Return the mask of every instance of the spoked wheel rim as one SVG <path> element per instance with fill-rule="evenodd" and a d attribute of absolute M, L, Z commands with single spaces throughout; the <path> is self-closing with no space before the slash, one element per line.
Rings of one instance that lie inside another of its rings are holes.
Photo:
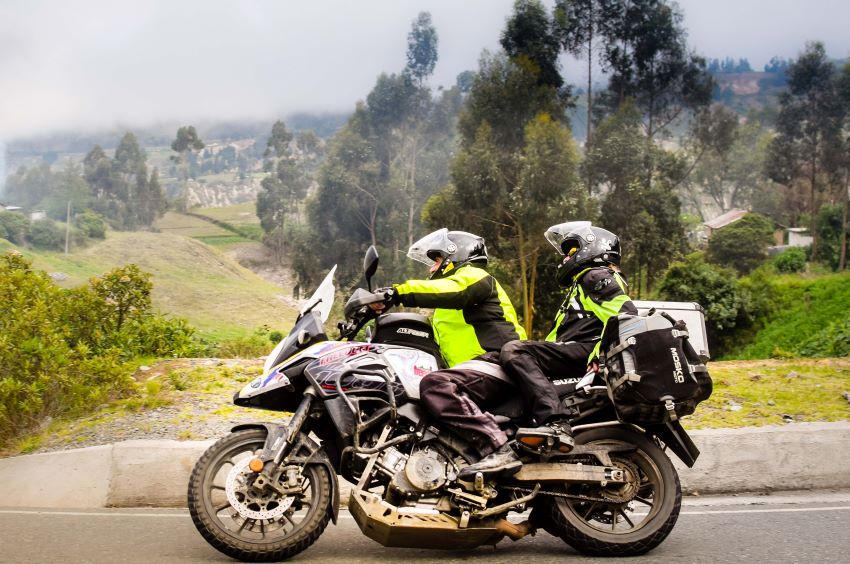
<path fill-rule="evenodd" d="M 262 451 L 264 443 L 262 439 L 248 439 L 220 452 L 209 463 L 203 484 L 202 501 L 213 525 L 222 532 L 238 541 L 265 545 L 282 541 L 296 533 L 306 525 L 317 511 L 324 511 L 313 501 L 319 497 L 320 481 L 313 466 L 302 467 L 297 483 L 298 492 L 283 498 L 275 493 L 259 494 L 251 490 L 250 485 L 256 475 L 248 469 L 248 461 Z"/>
<path fill-rule="evenodd" d="M 665 494 L 660 470 L 653 460 L 641 449 L 628 453 L 612 453 L 611 458 L 613 465 L 623 470 L 628 483 L 624 485 L 609 485 L 605 487 L 582 485 L 567 486 L 567 493 L 596 498 L 604 497 L 607 501 L 587 501 L 579 499 L 563 499 L 566 509 L 578 517 L 581 524 L 594 532 L 618 536 L 632 534 L 651 524 L 662 508 Z M 613 440 L 593 441 L 593 444 L 617 446 L 623 445 L 632 446 L 620 441 Z"/>

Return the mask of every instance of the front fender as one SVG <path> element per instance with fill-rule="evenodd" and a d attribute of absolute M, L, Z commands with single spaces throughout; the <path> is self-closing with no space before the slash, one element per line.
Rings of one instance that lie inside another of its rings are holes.
<path fill-rule="evenodd" d="M 330 482 L 332 505 L 332 519 L 334 524 L 337 525 L 340 503 L 338 477 L 327 455 L 322 447 L 311 439 L 305 434 L 302 433 L 299 439 L 316 452 L 308 464 L 316 464 L 323 465 L 327 470 L 330 476 Z M 264 448 L 268 449 L 279 437 L 285 436 L 287 427 L 276 423 L 263 422 L 261 423 L 250 423 L 237 425 L 230 429 L 234 432 L 247 429 L 265 429 L 267 433 L 266 440 Z"/>

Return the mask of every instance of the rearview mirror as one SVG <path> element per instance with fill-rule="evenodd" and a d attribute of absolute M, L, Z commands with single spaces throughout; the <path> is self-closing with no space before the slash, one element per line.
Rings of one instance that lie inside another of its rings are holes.
<path fill-rule="evenodd" d="M 377 270 L 379 259 L 378 253 L 374 245 L 370 245 L 365 254 L 363 266 L 368 288 L 371 293 L 372 290 L 371 279 Z"/>

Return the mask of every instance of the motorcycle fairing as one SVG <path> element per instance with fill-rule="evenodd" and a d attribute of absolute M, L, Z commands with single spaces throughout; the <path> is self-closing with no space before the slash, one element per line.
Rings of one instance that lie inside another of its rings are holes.
<path fill-rule="evenodd" d="M 343 349 L 353 343 L 337 341 L 325 341 L 311 345 L 305 349 L 296 353 L 270 370 L 267 374 L 258 377 L 244 387 L 236 396 L 240 399 L 245 399 L 257 396 L 283 387 L 287 387 L 291 385 L 290 379 L 284 374 L 285 370 L 303 359 L 318 358 L 328 354 L 337 349 Z"/>

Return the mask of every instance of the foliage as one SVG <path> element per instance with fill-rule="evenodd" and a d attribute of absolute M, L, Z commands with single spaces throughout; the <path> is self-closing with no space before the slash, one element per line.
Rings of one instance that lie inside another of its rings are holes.
<path fill-rule="evenodd" d="M 552 23 L 542 3 L 538 0 L 515 0 L 513 12 L 501 36 L 501 44 L 506 54 L 513 60 L 529 66 L 536 78 L 537 85 L 553 87 L 560 90 L 563 86 L 564 80 L 560 73 L 558 58 L 560 50 L 560 44 Z M 565 98 L 569 98 L 569 88 L 561 94 Z"/>
<path fill-rule="evenodd" d="M 722 61 L 716 58 L 708 60 L 706 64 L 707 71 L 714 74 L 721 73 L 741 73 L 752 72 L 752 69 L 747 58 L 739 58 L 737 61 L 731 57 L 726 56 Z M 765 64 L 765 72 L 776 72 L 766 70 L 770 66 Z"/>
<path fill-rule="evenodd" d="M 661 300 L 692 302 L 698 302 L 705 310 L 706 331 L 712 356 L 716 358 L 725 353 L 735 343 L 733 332 L 748 327 L 751 322 L 751 299 L 748 293 L 738 284 L 734 271 L 707 263 L 699 252 L 686 256 L 685 261 L 673 263 L 667 271 L 658 286 L 658 294 Z"/>
<path fill-rule="evenodd" d="M 792 247 L 784 251 L 773 259 L 774 266 L 779 273 L 796 273 L 805 271 L 807 254 L 804 248 L 798 247 Z"/>
<path fill-rule="evenodd" d="M 599 99 L 597 116 L 616 111 L 627 98 L 632 98 L 644 119 L 645 133 L 649 139 L 654 139 L 687 110 L 697 109 L 709 103 L 714 81 L 706 71 L 704 59 L 688 51 L 685 31 L 682 25 L 683 17 L 676 4 L 661 0 L 617 0 L 606 14 L 610 31 L 605 37 L 603 67 L 609 71 L 608 92 Z"/>
<path fill-rule="evenodd" d="M 65 291 L 54 285 L 44 272 L 33 270 L 30 263 L 18 253 L 11 252 L 0 256 L 0 444 L 24 430 L 36 426 L 43 418 L 79 412 L 97 405 L 108 399 L 128 393 L 133 387 L 126 361 L 140 355 L 185 355 L 199 350 L 192 331 L 182 320 L 169 320 L 153 315 L 149 310 L 149 284 L 135 266 L 118 269 L 91 282 L 89 286 Z"/>
<path fill-rule="evenodd" d="M 280 338 L 272 342 L 270 330 L 265 326 L 257 329 L 252 334 L 245 337 L 223 341 L 216 346 L 214 350 L 215 355 L 220 358 L 255 358 L 268 354 L 280 340 Z"/>
<path fill-rule="evenodd" d="M 648 161 L 662 162 L 669 161 L 670 157 L 641 134 L 641 117 L 637 107 L 627 99 L 618 112 L 605 119 L 599 126 L 586 156 L 585 169 L 592 186 L 605 190 L 606 194 L 602 202 L 600 224 L 620 236 L 624 256 L 622 264 L 626 273 L 634 282 L 634 294 L 640 296 L 644 286 L 649 287 L 658 275 L 685 250 L 684 230 L 680 215 L 680 202 L 673 189 L 675 171 L 663 167 L 647 168 Z M 653 183 L 645 180 L 646 174 L 654 175 Z"/>
<path fill-rule="evenodd" d="M 65 237 L 63 232 L 54 221 L 48 218 L 32 221 L 30 230 L 29 241 L 34 247 L 49 250 L 61 250 L 64 246 Z"/>
<path fill-rule="evenodd" d="M 83 175 L 91 190 L 91 208 L 105 218 L 117 229 L 130 230 L 151 225 L 166 210 L 166 200 L 160 184 L 157 169 L 148 174 L 147 159 L 134 134 L 127 132 L 120 141 L 111 160 L 100 146 L 96 146 L 85 156 L 83 163 Z"/>
<path fill-rule="evenodd" d="M 686 147 L 693 164 L 693 170 L 683 191 L 690 203 L 704 219 L 709 219 L 704 211 L 703 196 L 708 195 L 722 214 L 736 208 L 750 209 L 753 203 L 753 194 L 764 184 L 763 169 L 769 135 L 765 133 L 757 121 L 741 123 L 737 114 L 720 104 L 699 110 L 692 124 Z"/>
<path fill-rule="evenodd" d="M 422 45 L 415 42 L 436 40 L 436 31 L 432 36 L 429 19 L 420 15 L 413 24 L 408 48 L 413 61 L 399 73 L 380 75 L 365 101 L 360 103 L 346 124 L 328 145 L 326 157 L 317 174 L 317 188 L 305 204 L 307 225 L 292 225 L 280 235 L 292 244 L 293 266 L 297 274 L 299 290 L 311 288 L 331 265 L 338 264 L 337 280 L 344 285 L 352 284 L 361 278 L 361 256 L 367 245 L 377 245 L 382 255 L 382 274 L 392 280 L 409 275 L 413 267 L 401 252 L 421 235 L 420 215 L 424 202 L 447 182 L 446 163 L 454 149 L 453 132 L 462 97 L 457 87 L 435 95 L 425 86 L 431 53 L 436 44 Z"/>
<path fill-rule="evenodd" d="M 42 162 L 28 169 L 24 166 L 20 167 L 16 172 L 7 178 L 3 196 L 16 205 L 26 208 L 30 208 L 38 204 L 46 197 L 54 191 L 57 180 L 48 163 Z"/>
<path fill-rule="evenodd" d="M 171 149 L 178 154 L 171 157 L 172 161 L 180 165 L 179 174 L 182 181 L 182 193 L 178 199 L 177 207 L 182 211 L 185 211 L 186 204 L 186 200 L 188 193 L 188 180 L 190 176 L 190 162 L 194 157 L 196 152 L 201 151 L 206 146 L 198 134 L 194 126 L 182 126 L 178 128 L 175 138 L 171 144 Z"/>
<path fill-rule="evenodd" d="M 777 134 L 769 146 L 765 172 L 771 179 L 786 186 L 792 194 L 804 186 L 808 187 L 808 196 L 793 194 L 797 197 L 786 205 L 795 208 L 791 224 L 796 224 L 803 212 L 808 213 L 813 236 L 812 261 L 819 258 L 819 236 L 815 223 L 820 204 L 819 197 L 827 185 L 834 183 L 842 163 L 840 152 L 843 145 L 841 132 L 848 105 L 842 102 L 835 66 L 827 57 L 823 44 L 816 42 L 807 44 L 805 52 L 787 69 L 789 89 L 779 96 L 780 109 L 776 122 Z"/>
<path fill-rule="evenodd" d="M 21 213 L 5 211 L 0 211 L 0 238 L 3 238 L 14 244 L 19 245 L 25 244 L 30 233 L 31 225 L 29 218 Z"/>
<path fill-rule="evenodd" d="M 106 235 L 106 224 L 102 216 L 90 210 L 86 210 L 76 215 L 74 219 L 75 224 L 85 236 L 95 239 L 104 239 Z"/>
<path fill-rule="evenodd" d="M 407 38 L 408 45 L 407 52 L 407 64 L 406 68 L 421 87 L 424 81 L 432 74 L 438 58 L 438 35 L 432 23 L 430 13 L 421 11 L 412 24 L 412 28 Z"/>
<path fill-rule="evenodd" d="M 797 274 L 765 278 L 752 286 L 752 293 L 769 296 L 757 309 L 754 324 L 760 330 L 750 339 L 741 339 L 731 354 L 738 358 L 755 358 L 842 355 L 846 354 L 848 316 L 847 305 L 850 301 L 850 272 L 813 278 Z M 747 279 L 743 279 L 742 283 L 752 283 Z"/>
<path fill-rule="evenodd" d="M 256 199 L 256 212 L 265 235 L 263 241 L 274 253 L 279 262 L 287 248 L 289 220 L 296 220 L 299 209 L 298 204 L 304 197 L 310 182 L 303 164 L 296 159 L 291 147 L 293 136 L 282 121 L 278 121 L 273 125 L 271 135 L 268 142 L 264 167 L 272 173 L 261 181 L 261 190 Z"/>
<path fill-rule="evenodd" d="M 614 31 L 610 24 L 615 21 L 613 11 L 620 7 L 616 0 L 556 0 L 553 16 L 555 33 L 564 50 L 577 57 L 587 57 L 587 77 L 585 97 L 587 110 L 586 115 L 587 126 L 586 141 L 590 143 L 592 136 L 593 120 L 589 118 L 593 115 L 593 56 L 599 49 L 599 44 L 609 39 Z"/>
<path fill-rule="evenodd" d="M 714 232 L 709 241 L 706 257 L 709 261 L 719 265 L 735 269 L 739 273 L 744 274 L 751 271 L 767 259 L 767 247 L 773 243 L 773 223 L 762 215 L 750 213 L 745 215 L 740 219 Z"/>
<path fill-rule="evenodd" d="M 839 205 L 824 205 L 819 211 L 816 220 L 817 232 L 819 240 L 819 261 L 828 266 L 833 270 L 838 270 L 840 261 L 841 249 L 841 241 L 843 206 Z M 847 235 L 850 235 L 850 230 L 845 227 Z"/>

